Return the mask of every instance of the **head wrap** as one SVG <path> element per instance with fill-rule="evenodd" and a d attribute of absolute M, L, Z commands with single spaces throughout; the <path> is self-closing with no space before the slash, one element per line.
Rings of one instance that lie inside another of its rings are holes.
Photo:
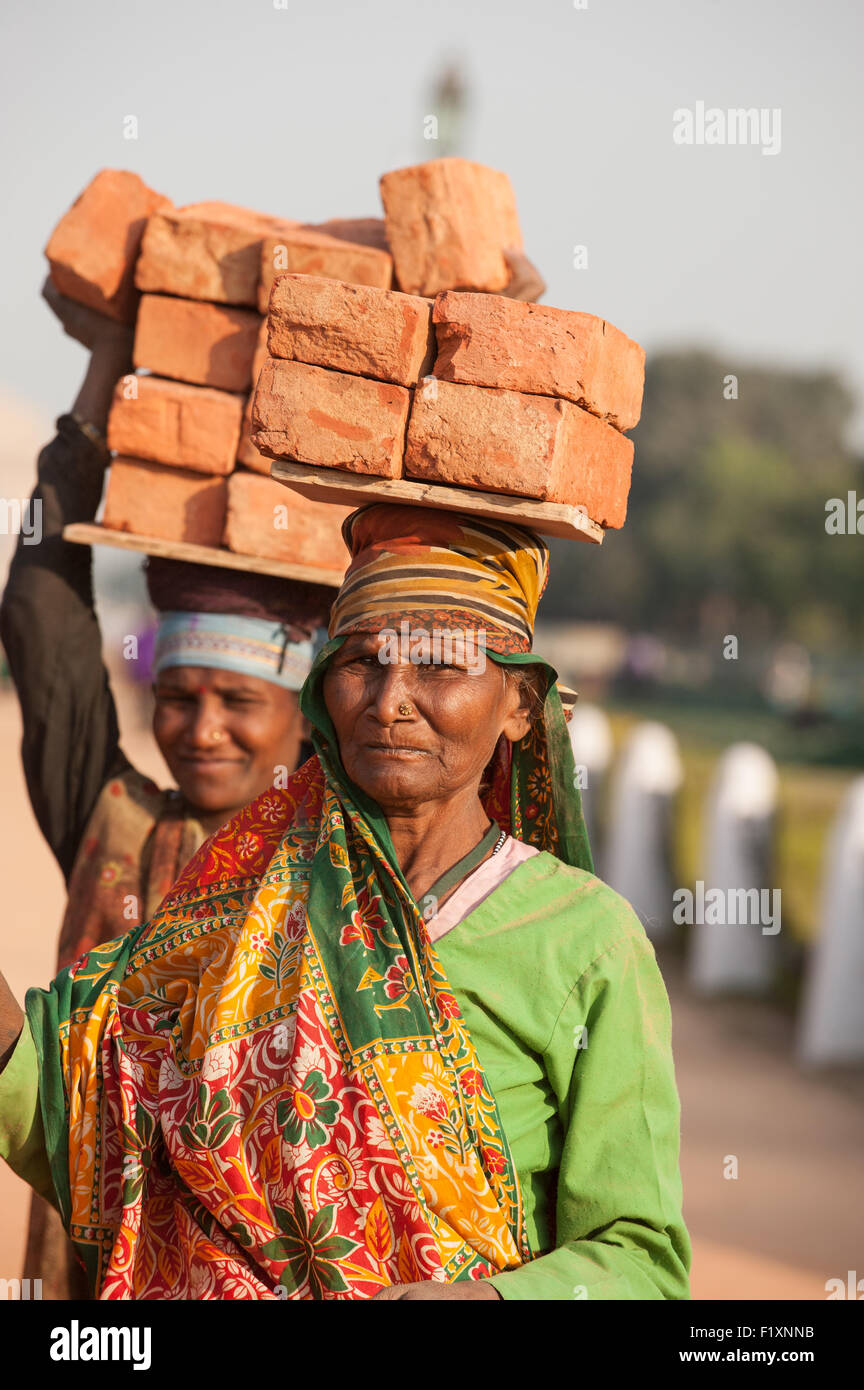
<path fill-rule="evenodd" d="M 325 586 L 284 580 L 273 576 L 150 557 L 145 568 L 151 603 L 160 611 L 153 665 L 155 675 L 171 666 L 193 666 L 217 668 L 257 677 L 295 691 L 301 689 L 320 643 L 333 592 Z"/>
<path fill-rule="evenodd" d="M 548 548 L 538 536 L 518 526 L 412 506 L 373 504 L 349 515 L 341 530 L 353 558 L 331 611 L 330 638 L 360 631 L 377 631 L 407 619 L 413 624 L 485 631 L 487 649 L 501 653 L 530 651 L 536 611 L 548 577 Z"/>
<path fill-rule="evenodd" d="M 164 612 L 160 616 L 156 639 L 153 666 L 155 676 L 170 667 L 187 666 L 216 668 L 260 678 L 294 691 L 300 691 L 311 668 L 318 642 L 313 639 L 297 642 L 289 641 L 286 628 L 269 620 L 195 612 Z"/>

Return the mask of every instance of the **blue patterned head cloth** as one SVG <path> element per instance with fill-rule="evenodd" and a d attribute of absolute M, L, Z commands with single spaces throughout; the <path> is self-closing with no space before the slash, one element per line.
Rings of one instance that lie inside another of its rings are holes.
<path fill-rule="evenodd" d="M 160 614 L 155 646 L 154 676 L 171 666 L 193 666 L 217 668 L 263 679 L 290 690 L 300 691 L 326 632 L 304 640 L 293 640 L 285 625 L 271 619 L 205 612 L 165 611 Z"/>

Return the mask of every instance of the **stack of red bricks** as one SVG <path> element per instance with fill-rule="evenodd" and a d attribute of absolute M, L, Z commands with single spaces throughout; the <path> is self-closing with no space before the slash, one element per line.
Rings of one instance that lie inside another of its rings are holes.
<path fill-rule="evenodd" d="M 620 526 L 624 520 L 633 448 L 623 433 L 639 419 L 644 359 L 641 348 L 594 316 L 502 299 L 511 272 L 504 251 L 522 246 L 512 186 L 504 174 L 464 160 L 444 159 L 387 174 L 380 180 L 385 219 L 342 220 L 311 226 L 216 202 L 176 208 L 130 173 L 102 171 L 61 222 L 46 249 L 58 289 L 136 327 L 133 375 L 118 382 L 109 421 L 109 444 L 115 452 L 103 519 L 105 528 L 340 569 L 346 557 L 338 528 L 347 509 L 305 499 L 268 477 L 272 457 L 392 479 L 404 477 L 579 505 L 604 526 Z"/>
<path fill-rule="evenodd" d="M 221 203 L 204 203 L 178 209 L 131 173 L 105 170 L 96 177 L 57 226 L 45 251 L 58 290 L 116 319 L 135 323 L 134 360 L 137 373 L 118 381 L 108 423 L 108 443 L 117 454 L 110 472 L 103 517 L 105 528 L 330 569 L 343 571 L 348 556 L 339 529 L 346 510 L 292 495 L 269 477 L 270 466 L 249 441 L 248 404 L 264 346 L 262 330 L 271 280 L 281 270 L 330 275 L 385 289 L 392 283 L 392 258 L 385 247 L 383 222 L 368 218 L 309 227 Z"/>
<path fill-rule="evenodd" d="M 407 478 L 578 506 L 605 528 L 624 525 L 634 446 L 624 433 L 639 421 L 644 376 L 644 350 L 609 323 L 595 316 L 511 300 L 487 291 L 503 288 L 508 275 L 501 248 L 521 244 L 512 193 L 504 176 L 461 161 L 444 160 L 386 175 L 381 184 L 389 240 L 401 289 L 352 285 L 291 273 L 276 279 L 270 299 L 268 344 L 253 405 L 254 443 L 267 456 L 389 479 Z M 459 209 L 459 225 L 441 216 L 442 207 Z"/>

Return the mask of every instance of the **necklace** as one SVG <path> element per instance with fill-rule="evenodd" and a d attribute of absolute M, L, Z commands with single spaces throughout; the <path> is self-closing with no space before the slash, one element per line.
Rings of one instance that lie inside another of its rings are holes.
<path fill-rule="evenodd" d="M 493 856 L 501 850 L 507 838 L 507 833 L 502 829 L 496 842 L 491 852 Z"/>

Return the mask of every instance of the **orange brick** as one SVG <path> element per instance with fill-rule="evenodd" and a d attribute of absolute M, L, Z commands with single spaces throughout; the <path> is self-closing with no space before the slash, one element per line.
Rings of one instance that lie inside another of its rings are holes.
<path fill-rule="evenodd" d="M 260 453 L 252 442 L 252 407 L 255 390 L 263 366 L 270 358 L 267 345 L 268 326 L 266 318 L 261 321 L 252 367 L 252 391 L 246 400 L 239 444 L 236 457 L 237 463 L 269 476 L 270 472 L 271 460 Z"/>
<path fill-rule="evenodd" d="M 134 321 L 138 298 L 134 283 L 135 263 L 147 219 L 158 210 L 171 208 L 170 200 L 152 190 L 135 173 L 106 169 L 96 175 L 56 226 L 45 249 L 54 284 L 61 293 L 114 319 L 127 322 Z"/>
<path fill-rule="evenodd" d="M 386 228 L 398 284 L 403 291 L 429 296 L 447 289 L 500 291 L 507 285 L 511 273 L 503 254 L 505 248 L 522 249 L 522 240 L 512 187 L 506 174 L 460 158 L 448 157 L 387 173 L 379 181 L 386 217 Z"/>
<path fill-rule="evenodd" d="M 240 469 L 228 479 L 228 500 L 224 544 L 234 552 L 342 571 L 346 569 L 350 558 L 341 534 L 341 524 L 352 508 L 307 499 L 273 479 Z"/>
<path fill-rule="evenodd" d="M 143 295 L 139 309 L 133 353 L 134 365 L 162 376 L 228 391 L 246 392 L 250 389 L 252 368 L 260 321 L 259 316 L 248 310 L 165 296 Z"/>
<path fill-rule="evenodd" d="M 392 478 L 401 476 L 405 429 L 412 394 L 406 388 L 301 363 L 272 358 L 262 369 L 253 405 L 253 443 L 268 456 Z"/>
<path fill-rule="evenodd" d="M 319 224 L 306 224 L 306 228 L 342 240 L 368 246 L 389 253 L 384 218 L 359 218 L 357 219 L 332 219 Z"/>
<path fill-rule="evenodd" d="M 223 533 L 227 500 L 227 479 L 134 459 L 116 458 L 110 468 L 102 523 L 106 528 L 171 541 L 180 541 L 218 548 Z"/>
<path fill-rule="evenodd" d="M 616 429 L 570 402 L 519 392 L 452 384 L 429 378 L 415 391 L 405 450 L 405 476 L 584 507 L 589 517 L 605 526 L 619 528 L 625 521 L 634 444 Z"/>
<path fill-rule="evenodd" d="M 278 277 L 271 292 L 268 342 L 271 355 L 410 386 L 429 370 L 435 355 L 435 337 L 432 325 L 432 304 L 428 299 L 314 276 L 286 274 Z"/>
<path fill-rule="evenodd" d="M 109 447 L 121 454 L 212 474 L 227 474 L 232 471 L 237 451 L 244 403 L 243 396 L 149 376 L 132 378 L 122 377 L 115 388 L 107 432 Z M 138 395 L 130 395 L 130 387 Z"/>
<path fill-rule="evenodd" d="M 228 304 L 256 306 L 261 259 L 261 245 L 265 236 L 288 230 L 298 224 L 284 224 L 275 218 L 230 204 L 202 203 L 160 213 L 150 218 L 145 231 L 134 282 L 142 290 Z"/>
<path fill-rule="evenodd" d="M 433 313 L 438 345 L 434 376 L 450 382 L 500 388 L 566 398 L 625 431 L 639 420 L 644 382 L 645 350 L 613 326 L 594 315 L 510 300 L 496 295 L 445 292 L 436 299 Z"/>
<path fill-rule="evenodd" d="M 308 228 L 298 228 L 265 238 L 262 245 L 259 296 L 259 308 L 262 313 L 267 312 L 272 283 L 280 273 L 293 273 L 320 276 L 387 289 L 392 285 L 393 262 L 390 254 L 373 246 L 352 242 Z"/>

